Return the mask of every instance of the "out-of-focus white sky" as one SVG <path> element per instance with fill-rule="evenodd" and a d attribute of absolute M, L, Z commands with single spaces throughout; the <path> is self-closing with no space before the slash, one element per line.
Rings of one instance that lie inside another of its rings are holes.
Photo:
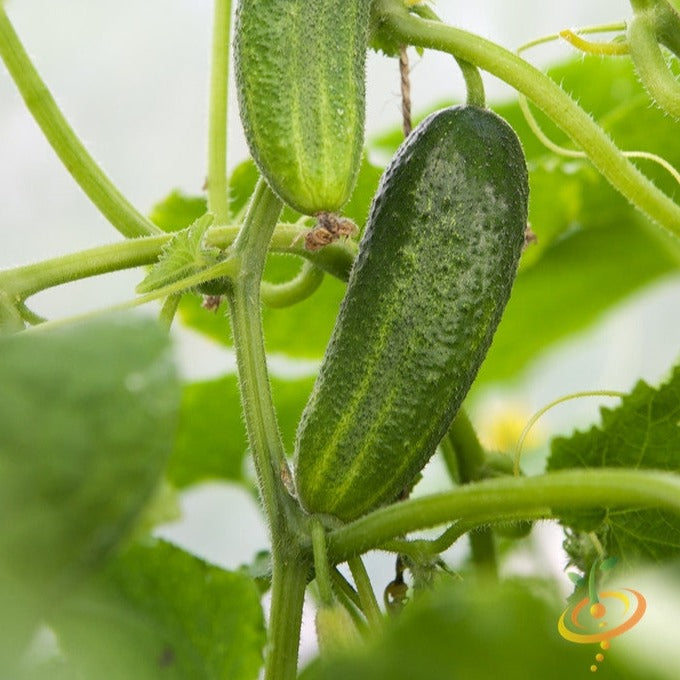
<path fill-rule="evenodd" d="M 212 1 L 201 0 L 8 0 L 5 5 L 25 46 L 62 109 L 90 151 L 126 196 L 145 213 L 174 186 L 198 194 L 204 181 Z M 121 239 L 99 214 L 62 167 L 24 106 L 4 67 L 0 70 L 0 269 Z M 677 356 L 680 345 L 680 283 L 676 277 L 638 295 L 625 309 L 617 310 L 569 349 L 544 358 L 512 392 L 489 396 L 489 403 L 518 403 L 529 414 L 552 399 L 572 391 L 601 388 L 629 389 L 638 376 L 657 382 Z M 623 20 L 631 14 L 626 0 L 578 0 L 556 3 L 539 0 L 439 1 L 436 8 L 446 21 L 475 32 L 513 49 L 529 40 L 565 28 Z M 239 491 L 212 486 L 184 498 L 189 520 L 166 533 L 219 563 L 234 567 L 267 543 L 264 528 L 258 521 L 252 502 Z M 97 281 L 82 282 L 35 296 L 33 308 L 61 317 L 131 298 L 140 272 L 122 272 Z M 443 98 L 464 97 L 461 78 L 450 57 L 429 52 L 422 58 L 413 56 L 412 91 L 415 112 Z M 397 63 L 374 54 L 368 59 L 368 135 L 400 123 Z M 217 374 L 233 364 L 230 355 L 193 337 L 182 335 L 178 353 L 185 376 Z M 596 399 L 564 407 L 545 422 L 549 432 L 576 422 L 583 424 L 597 416 Z M 247 157 L 234 96 L 230 107 L 230 167 Z M 541 67 L 570 52 L 568 45 L 538 47 L 528 56 Z M 508 88 L 489 76 L 484 78 L 490 100 L 512 95 Z M 560 537 L 554 533 L 543 550 L 556 552 Z M 371 566 L 380 574 L 389 574 L 389 562 Z M 437 487 L 436 475 L 431 473 L 424 486 Z M 254 518 L 244 533 L 243 517 Z M 286 368 L 274 361 L 274 370 Z"/>

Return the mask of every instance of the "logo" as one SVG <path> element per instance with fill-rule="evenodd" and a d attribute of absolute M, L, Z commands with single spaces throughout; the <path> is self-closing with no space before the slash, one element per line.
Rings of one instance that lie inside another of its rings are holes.
<path fill-rule="evenodd" d="M 640 592 L 627 588 L 617 590 L 599 591 L 597 584 L 598 573 L 611 569 L 616 563 L 616 557 L 605 560 L 598 559 L 592 566 L 589 573 L 587 583 L 585 578 L 574 574 L 568 574 L 576 584 L 575 595 L 587 587 L 588 595 L 569 604 L 560 617 L 558 623 L 558 630 L 561 636 L 571 642 L 582 644 L 599 644 L 600 651 L 595 654 L 595 662 L 589 667 L 592 672 L 598 671 L 598 664 L 604 660 L 604 652 L 610 648 L 610 641 L 634 627 L 642 618 L 646 609 L 646 600 Z"/>

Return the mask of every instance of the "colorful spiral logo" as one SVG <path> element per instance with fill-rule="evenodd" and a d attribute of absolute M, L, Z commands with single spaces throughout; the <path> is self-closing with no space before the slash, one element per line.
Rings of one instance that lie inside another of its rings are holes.
<path fill-rule="evenodd" d="M 558 622 L 558 630 L 561 636 L 569 641 L 580 644 L 597 643 L 603 651 L 609 649 L 611 639 L 625 633 L 638 623 L 646 611 L 646 601 L 643 595 L 635 590 L 625 588 L 619 591 L 606 591 L 597 593 L 594 598 L 589 596 L 585 597 L 575 604 L 568 607 L 562 614 Z M 602 662 L 604 657 L 601 652 L 595 655 L 596 662 Z M 597 664 L 593 664 L 590 668 L 594 673 L 597 669 Z"/>

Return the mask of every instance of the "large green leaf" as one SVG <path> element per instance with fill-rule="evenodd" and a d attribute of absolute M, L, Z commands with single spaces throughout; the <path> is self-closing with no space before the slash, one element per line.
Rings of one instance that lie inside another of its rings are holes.
<path fill-rule="evenodd" d="M 261 664 L 265 633 L 259 593 L 252 579 L 244 574 L 228 572 L 204 562 L 177 547 L 162 541 L 149 542 L 132 547 L 112 563 L 103 577 L 82 592 L 48 620 L 59 640 L 60 657 L 34 667 L 29 678 L 67 678 L 71 680 L 131 680 L 187 680 L 250 680 L 256 677 Z"/>
<path fill-rule="evenodd" d="M 577 645 L 562 639 L 556 630 L 561 607 L 554 598 L 547 598 L 540 592 L 546 588 L 531 588 L 510 583 L 481 587 L 469 582 L 427 592 L 400 614 L 382 635 L 354 653 L 345 653 L 312 665 L 301 675 L 302 680 L 430 680 L 434 678 L 488 680 L 525 680 L 529 678 L 550 678 L 554 680 L 570 680 L 586 676 L 597 652 L 601 651 L 597 645 Z M 635 674 L 625 667 L 613 646 L 599 666 L 597 677 L 621 680 L 635 678 L 650 680 L 660 677 L 650 668 L 644 676 Z"/>
<path fill-rule="evenodd" d="M 245 482 L 243 462 L 247 452 L 247 439 L 242 417 L 238 382 L 235 375 L 228 375 L 219 379 L 188 384 L 183 389 L 179 429 L 174 450 L 169 463 L 168 476 L 173 485 L 182 488 L 208 478 Z M 291 452 L 297 423 L 312 386 L 312 379 L 283 380 L 274 378 L 271 383 L 279 424 L 286 449 Z"/>
<path fill-rule="evenodd" d="M 134 317 L 121 316 L 46 332 L 13 336 L 0 340 L 0 465 L 0 621 L 3 627 L 13 625 L 18 609 L 47 607 L 71 588 L 75 582 L 100 565 L 127 534 L 157 486 L 174 439 L 179 392 L 171 360 L 167 335 L 155 322 Z"/>
<path fill-rule="evenodd" d="M 680 367 L 676 367 L 669 381 L 656 390 L 641 381 L 616 409 L 602 409 L 602 423 L 586 432 L 577 432 L 569 438 L 555 438 L 552 443 L 552 452 L 547 465 L 550 470 L 579 467 L 622 467 L 664 470 L 680 473 Z M 633 564 L 642 558 L 657 561 L 680 556 L 680 523 L 672 513 L 659 509 L 618 509 L 600 513 L 568 513 L 562 521 L 573 531 L 596 531 L 608 555 L 618 557 L 621 561 Z M 577 566 L 584 567 L 583 543 L 572 538 L 566 544 Z"/>
<path fill-rule="evenodd" d="M 599 319 L 605 310 L 663 274 L 675 270 L 672 259 L 660 243 L 650 235 L 642 216 L 632 215 L 628 219 L 597 229 L 581 230 L 547 248 L 540 259 L 517 276 L 510 301 L 478 377 L 477 386 L 485 381 L 509 379 L 516 375 L 542 352 L 572 334 L 582 331 Z"/>

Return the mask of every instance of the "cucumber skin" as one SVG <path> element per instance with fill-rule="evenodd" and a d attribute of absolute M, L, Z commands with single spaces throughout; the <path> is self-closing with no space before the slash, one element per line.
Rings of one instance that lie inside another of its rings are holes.
<path fill-rule="evenodd" d="M 284 201 L 303 214 L 337 211 L 350 197 L 359 170 L 364 134 L 365 100 L 365 68 L 371 0 L 241 0 L 237 14 L 234 45 L 239 106 L 247 140 L 254 159 L 273 190 Z"/>
<path fill-rule="evenodd" d="M 527 218 L 528 178 L 522 147 L 510 126 L 493 112 L 475 107 L 455 107 L 436 112 L 422 122 L 398 151 L 381 179 L 336 324 L 314 387 L 298 428 L 296 443 L 296 486 L 300 502 L 307 511 L 351 520 L 387 502 L 394 501 L 422 469 L 450 425 L 478 371 L 509 298 L 523 244 Z"/>

